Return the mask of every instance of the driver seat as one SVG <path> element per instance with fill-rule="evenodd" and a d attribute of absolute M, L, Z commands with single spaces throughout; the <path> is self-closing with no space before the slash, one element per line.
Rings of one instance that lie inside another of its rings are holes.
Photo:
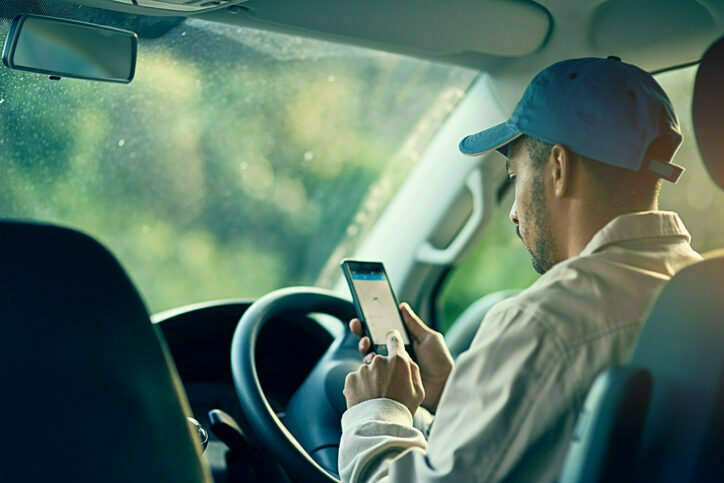
<path fill-rule="evenodd" d="M 0 221 L 0 265 L 3 275 L 0 281 L 0 316 L 3 346 L 0 352 L 0 380 L 3 384 L 0 412 L 3 416 L 1 480 L 10 482 L 35 481 L 90 481 L 192 483 L 211 482 L 210 472 L 202 460 L 200 444 L 193 437 L 186 419 L 190 412 L 180 381 L 163 340 L 151 323 L 141 298 L 120 265 L 104 247 L 89 237 L 75 231 L 49 225 Z"/>
<path fill-rule="evenodd" d="M 664 286 L 645 323 L 630 363 L 604 372 L 594 381 L 580 414 L 560 480 L 564 483 L 618 481 L 676 482 L 721 481 L 724 473 L 724 351 L 724 257 L 703 260 L 680 271 Z M 703 58 L 697 74 L 694 94 L 693 117 L 698 146 L 707 170 L 719 187 L 724 188 L 724 43 L 724 37 L 711 46 Z"/>

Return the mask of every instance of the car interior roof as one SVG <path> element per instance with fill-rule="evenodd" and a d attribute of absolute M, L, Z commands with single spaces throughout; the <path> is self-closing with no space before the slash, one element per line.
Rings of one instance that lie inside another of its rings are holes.
<path fill-rule="evenodd" d="M 550 49 L 566 55 L 608 56 L 613 51 L 651 71 L 698 59 L 703 51 L 724 29 L 724 0 L 604 0 L 577 2 L 562 0 L 533 1 L 487 0 L 458 0 L 453 4 L 430 0 L 405 1 L 369 0 L 362 2 L 340 2 L 336 0 L 308 0 L 302 3 L 292 0 L 234 0 L 235 5 L 195 14 L 201 18 L 257 28 L 297 34 L 424 57 L 490 72 L 502 69 L 523 59 L 533 61 Z M 131 0 L 76 0 L 77 3 L 152 15 L 190 15 L 186 12 L 149 8 L 130 4 Z M 153 0 L 172 3 L 177 0 Z"/>
<path fill-rule="evenodd" d="M 504 108 L 511 109 L 523 88 L 536 72 L 553 62 L 566 58 L 615 55 L 650 72 L 697 61 L 704 51 L 724 30 L 724 0 L 605 0 L 574 2 L 567 0 L 521 1 L 499 0 L 458 0 L 454 3 L 426 0 L 407 1 L 393 0 L 368 0 L 364 2 L 341 2 L 337 0 L 224 0 L 221 6 L 211 6 L 199 14 L 173 10 L 179 0 L 75 0 L 74 3 L 149 15 L 184 15 L 242 26 L 294 34 L 378 49 L 469 67 L 486 72 L 500 81 L 495 91 Z M 136 5 L 143 2 L 147 5 L 163 5 L 163 10 Z"/>

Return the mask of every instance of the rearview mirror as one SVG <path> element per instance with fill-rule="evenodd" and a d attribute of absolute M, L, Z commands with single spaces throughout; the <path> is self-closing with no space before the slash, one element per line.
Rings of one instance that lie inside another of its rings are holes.
<path fill-rule="evenodd" d="M 66 77 L 124 83 L 129 83 L 133 78 L 135 72 L 138 38 L 134 32 L 89 23 L 57 18 L 26 14 L 22 14 L 14 18 L 8 34 L 3 54 L 3 63 L 9 68 L 46 74 L 53 78 Z"/>

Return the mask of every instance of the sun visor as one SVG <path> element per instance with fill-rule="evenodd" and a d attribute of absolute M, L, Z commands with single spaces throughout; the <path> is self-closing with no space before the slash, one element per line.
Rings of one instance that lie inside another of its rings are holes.
<path fill-rule="evenodd" d="M 690 0 L 639 0 L 635 2 L 628 0 L 610 0 L 601 3 L 593 12 L 591 17 L 589 39 L 595 56 L 606 57 L 613 54 L 619 56 L 626 62 L 635 64 L 647 70 L 670 66 L 697 60 L 696 57 L 721 34 L 721 27 L 717 25 L 715 13 L 701 2 Z"/>
<path fill-rule="evenodd" d="M 547 10 L 538 4 L 530 1 L 488 0 L 459 0 L 453 3 L 436 0 L 424 0 L 416 2 L 391 2 L 387 0 L 369 0 L 362 2 L 331 0 L 305 0 L 303 8 L 299 8 L 299 0 L 250 0 L 245 3 L 245 14 L 260 27 L 264 24 L 300 28 L 318 35 L 354 39 L 356 44 L 367 43 L 372 47 L 388 46 L 431 55 L 450 55 L 464 52 L 499 57 L 516 57 L 528 55 L 540 49 L 546 41 L 552 26 L 551 18 Z"/>

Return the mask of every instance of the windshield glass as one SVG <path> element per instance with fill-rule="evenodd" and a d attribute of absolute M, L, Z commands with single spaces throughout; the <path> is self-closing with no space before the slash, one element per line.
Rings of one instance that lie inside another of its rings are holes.
<path fill-rule="evenodd" d="M 673 161 L 687 169 L 676 184 L 663 182 L 659 200 L 660 209 L 676 211 L 692 235 L 692 247 L 704 255 L 709 251 L 724 246 L 724 194 L 710 178 L 702 162 L 696 143 L 691 115 L 691 108 L 695 77 L 698 65 L 659 74 L 655 77 L 670 98 L 678 115 L 684 139 Z M 532 268 L 529 254 L 516 235 L 508 216 L 513 200 L 513 194 L 510 190 L 482 240 L 473 251 L 448 278 L 438 300 L 440 325 L 443 331 L 447 330 L 464 310 L 477 299 L 494 292 L 511 289 L 524 289 L 537 280 L 538 275 Z"/>
<path fill-rule="evenodd" d="M 0 183 L 0 217 L 51 222 L 80 229 L 101 241 L 120 259 L 153 312 L 210 299 L 259 296 L 276 288 L 292 285 L 330 284 L 336 277 L 319 277 L 326 265 L 338 270 L 338 259 L 350 255 L 416 162 L 423 148 L 477 75 L 474 71 L 358 48 L 191 19 L 138 17 L 57 3 L 42 11 L 21 10 L 128 28 L 140 34 L 136 77 L 129 86 L 69 79 L 54 81 L 45 76 L 0 68 L 0 153 L 4 168 Z M 2 5 L 2 34 L 5 38 L 11 18 L 21 11 L 12 0 Z"/>

